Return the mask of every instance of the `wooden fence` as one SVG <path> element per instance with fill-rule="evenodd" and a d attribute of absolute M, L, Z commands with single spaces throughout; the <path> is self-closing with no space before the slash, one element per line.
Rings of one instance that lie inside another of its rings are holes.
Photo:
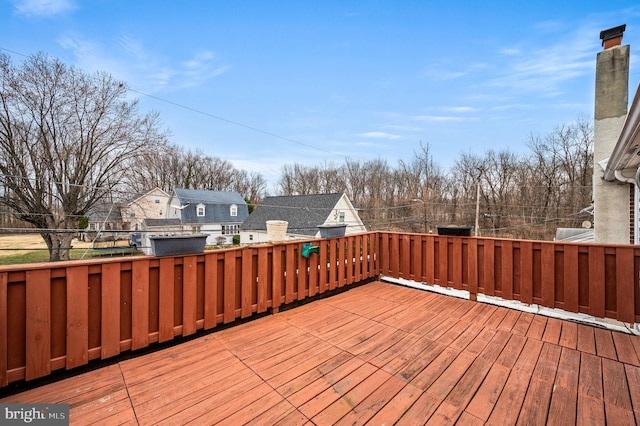
<path fill-rule="evenodd" d="M 479 293 L 541 306 L 590 315 L 600 318 L 609 318 L 628 323 L 640 323 L 640 247 L 629 245 L 605 245 L 463 237 L 451 237 L 415 234 L 378 233 L 379 274 L 469 291 L 472 299 Z"/>
<path fill-rule="evenodd" d="M 107 359 L 126 351 L 144 348 L 155 342 L 165 342 L 257 314 L 277 310 L 282 306 L 385 275 L 469 291 L 473 299 L 477 293 L 628 322 L 640 324 L 640 247 L 492 239 L 375 232 L 331 239 L 311 240 L 320 250 L 307 258 L 302 255 L 302 241 L 207 252 L 198 255 L 167 257 L 141 257 L 23 265 L 0 267 L 0 386 L 23 379 L 29 380 L 49 375 L 52 371 L 84 365 L 94 359 Z"/>
<path fill-rule="evenodd" d="M 22 265 L 0 268 L 0 386 L 19 380 L 29 380 L 49 375 L 53 370 L 68 369 L 87 364 L 90 360 L 111 358 L 124 351 L 144 348 L 155 342 L 166 342 L 178 336 L 188 336 L 200 329 L 208 329 L 259 313 L 276 311 L 284 305 L 373 278 L 378 274 L 375 259 L 376 233 L 369 233 L 341 238 L 314 240 L 320 251 L 307 257 L 302 256 L 302 241 L 207 252 L 196 255 L 168 257 L 141 257 Z"/>

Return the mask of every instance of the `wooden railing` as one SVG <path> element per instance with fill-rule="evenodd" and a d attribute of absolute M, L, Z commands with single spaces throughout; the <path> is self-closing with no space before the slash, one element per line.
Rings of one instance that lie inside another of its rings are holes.
<path fill-rule="evenodd" d="M 0 268 L 0 387 L 21 379 L 29 380 L 49 375 L 53 370 L 68 369 L 87 364 L 90 360 L 111 358 L 124 351 L 144 348 L 155 342 L 166 342 L 178 336 L 186 336 L 259 313 L 276 311 L 282 306 L 373 278 L 378 274 L 375 259 L 375 232 L 341 238 L 312 240 L 313 245 L 319 246 L 319 253 L 302 257 L 302 241 L 207 252 L 196 255 L 168 257 L 144 257 L 22 265 Z"/>
<path fill-rule="evenodd" d="M 260 313 L 275 312 L 283 306 L 376 278 L 381 275 L 469 291 L 472 299 L 481 294 L 632 323 L 640 323 L 640 247 L 546 242 L 374 232 L 333 239 L 310 240 L 320 251 L 307 257 L 302 256 L 303 241 L 206 252 L 198 255 L 167 257 L 142 257 L 21 265 L 0 267 L 0 387 L 19 380 L 29 380 L 49 375 L 52 371 L 82 366 L 95 359 L 107 359 L 129 350 L 136 350 L 225 324 Z"/>
<path fill-rule="evenodd" d="M 472 299 L 479 293 L 541 306 L 590 315 L 599 318 L 609 318 L 628 323 L 640 323 L 640 247 L 629 245 L 605 245 L 463 237 L 451 237 L 415 234 L 378 233 L 379 274 L 468 291 Z"/>

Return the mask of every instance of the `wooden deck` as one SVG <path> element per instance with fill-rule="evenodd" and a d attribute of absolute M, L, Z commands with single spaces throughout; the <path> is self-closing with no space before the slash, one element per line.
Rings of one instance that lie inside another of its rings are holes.
<path fill-rule="evenodd" d="M 303 306 L 223 330 L 168 348 L 0 399 L 0 403 L 69 403 L 71 424 L 254 424 L 258 425 L 333 424 L 501 424 L 599 424 L 632 425 L 640 421 L 640 337 L 380 282 L 375 282 Z"/>

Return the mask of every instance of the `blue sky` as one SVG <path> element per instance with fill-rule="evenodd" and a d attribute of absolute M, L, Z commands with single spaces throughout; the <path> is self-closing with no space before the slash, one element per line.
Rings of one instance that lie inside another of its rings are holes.
<path fill-rule="evenodd" d="M 384 158 L 393 166 L 400 159 L 410 160 L 421 142 L 430 144 L 435 161 L 447 169 L 463 151 L 482 154 L 489 149 L 524 152 L 530 134 L 545 135 L 558 126 L 593 114 L 595 56 L 601 49 L 599 31 L 626 23 L 623 44 L 631 44 L 630 98 L 640 81 L 640 6 L 636 1 L 430 1 L 286 1 L 42 0 L 2 0 L 0 6 L 3 35 L 0 47 L 17 61 L 40 50 L 87 71 L 102 70 L 128 82 L 143 111 L 158 110 L 175 143 L 231 161 L 238 168 L 262 173 L 274 185 L 284 164 L 342 164 L 345 158 L 364 160 Z"/>

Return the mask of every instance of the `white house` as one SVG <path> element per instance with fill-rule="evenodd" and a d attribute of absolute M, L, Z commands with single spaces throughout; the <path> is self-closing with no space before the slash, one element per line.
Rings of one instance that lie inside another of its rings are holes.
<path fill-rule="evenodd" d="M 288 222 L 286 239 L 320 238 L 320 225 L 333 225 L 346 224 L 345 234 L 349 234 L 366 232 L 366 228 L 353 205 L 344 193 L 325 194 L 266 197 L 261 204 L 257 206 L 240 228 L 240 244 L 251 244 L 269 242 L 269 237 L 267 233 L 267 221 L 277 220 Z"/>
<path fill-rule="evenodd" d="M 167 219 L 180 219 L 185 233 L 198 234 L 208 234 L 207 245 L 214 245 L 229 244 L 233 242 L 233 236 L 239 235 L 241 225 L 249 215 L 247 203 L 238 192 L 232 192 L 201 190 L 182 189 L 176 188 L 167 205 Z"/>

